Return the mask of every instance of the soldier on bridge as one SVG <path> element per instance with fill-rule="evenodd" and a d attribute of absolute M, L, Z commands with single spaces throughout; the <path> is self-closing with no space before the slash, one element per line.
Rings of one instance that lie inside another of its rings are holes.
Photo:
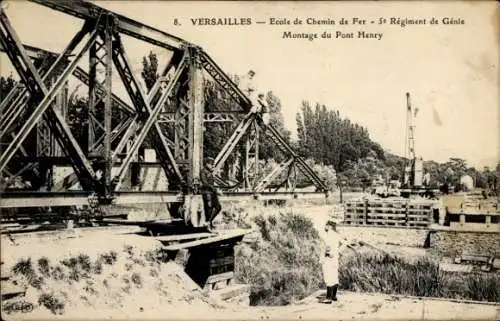
<path fill-rule="evenodd" d="M 216 188 L 213 173 L 213 165 L 214 161 L 213 158 L 208 158 L 205 163 L 205 165 L 201 172 L 200 178 L 201 180 L 201 190 L 206 221 L 208 224 L 208 228 L 211 232 L 214 229 L 213 222 L 216 216 L 220 213 L 221 209 L 221 205 L 219 201 L 219 193 Z"/>

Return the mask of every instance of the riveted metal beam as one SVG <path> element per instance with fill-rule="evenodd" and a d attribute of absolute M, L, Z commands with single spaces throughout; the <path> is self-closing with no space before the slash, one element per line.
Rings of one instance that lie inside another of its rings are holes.
<path fill-rule="evenodd" d="M 90 33 L 88 40 L 78 52 L 71 63 L 64 69 L 50 90 L 47 89 L 42 78 L 33 65 L 19 39 L 13 29 L 2 8 L 0 18 L 2 29 L 0 36 L 3 48 L 8 48 L 7 53 L 11 61 L 25 83 L 30 92 L 32 99 L 36 99 L 38 105 L 24 123 L 22 127 L 0 157 L 0 170 L 3 169 L 40 118 L 44 115 L 45 110 L 49 111 L 45 115 L 46 120 L 59 141 L 65 148 L 66 153 L 71 159 L 75 170 L 82 179 L 82 184 L 90 189 L 90 182 L 94 177 L 94 173 L 92 169 L 65 122 L 63 117 L 54 107 L 50 105 L 57 93 L 61 88 L 69 75 L 76 67 L 79 60 L 88 49 L 95 39 L 97 32 L 97 28 Z M 60 68 L 63 57 L 63 54 L 59 57 L 46 75 L 50 76 Z M 72 39 L 68 48 L 75 47 L 81 39 L 79 34 Z M 65 49 L 64 55 L 68 54 Z M 81 32 L 89 32 L 87 30 Z"/>

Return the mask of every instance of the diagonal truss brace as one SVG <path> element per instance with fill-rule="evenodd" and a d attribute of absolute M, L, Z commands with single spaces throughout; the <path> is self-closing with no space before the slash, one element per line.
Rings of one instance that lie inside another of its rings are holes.
<path fill-rule="evenodd" d="M 208 54 L 200 50 L 200 60 L 202 65 L 205 70 L 230 96 L 238 105 L 242 107 L 245 112 L 249 112 L 252 104 L 251 102 L 243 93 L 238 87 L 220 68 L 211 58 Z"/>
<path fill-rule="evenodd" d="M 275 128 L 269 125 L 264 125 L 261 121 L 261 126 L 265 126 L 268 135 L 282 151 L 290 155 L 294 158 L 296 165 L 307 178 L 321 191 L 325 192 L 329 190 L 325 183 L 323 182 L 304 160 L 304 159 L 297 154 L 286 142 L 283 137 L 279 134 Z"/>
<path fill-rule="evenodd" d="M 40 99 L 38 105 L 10 144 L 0 157 L 0 171 L 4 168 L 12 157 L 20 145 L 26 138 L 37 122 L 47 109 L 46 118 L 52 130 L 65 148 L 68 155 L 72 160 L 73 166 L 79 178 L 87 177 L 91 180 L 95 179 L 95 174 L 66 124 L 63 117 L 54 107 L 50 105 L 58 92 L 62 87 L 67 78 L 76 67 L 79 60 L 95 40 L 97 33 L 97 28 L 90 34 L 89 39 L 74 58 L 73 62 L 69 64 L 55 82 L 54 86 L 49 91 L 46 87 L 40 75 L 36 70 L 18 38 L 11 26 L 9 21 L 2 8 L 1 11 L 1 21 L 6 33 L 1 33 L 2 47 L 12 49 L 7 51 L 9 57 L 22 77 L 34 98 Z M 58 66 L 66 52 L 66 50 L 56 61 L 50 70 L 57 71 Z M 79 42 L 79 33 L 72 41 L 67 48 L 76 47 L 75 42 Z M 90 181 L 84 179 L 81 184 L 90 189 Z M 20 63 L 27 67 L 26 71 L 20 65 Z M 86 24 L 84 28 L 86 32 L 88 27 Z M 14 55 L 16 49 L 19 56 Z"/>
<path fill-rule="evenodd" d="M 293 164 L 294 160 L 295 159 L 291 158 L 290 159 L 281 163 L 276 165 L 270 173 L 256 184 L 254 191 L 255 192 L 259 193 L 264 191 L 267 187 L 279 174 L 283 172 L 283 170 Z"/>
<path fill-rule="evenodd" d="M 182 57 L 183 52 L 175 52 L 169 63 L 164 68 L 159 79 L 155 83 L 147 96 L 147 101 L 150 106 L 155 104 L 161 98 L 161 84 L 163 83 L 163 79 L 174 66 L 179 63 Z M 136 132 L 140 125 L 138 121 L 142 118 L 138 117 L 140 113 L 143 120 L 147 118 L 147 116 L 141 109 L 145 106 L 140 104 L 141 108 L 136 106 L 136 111 L 140 112 L 134 116 L 130 125 L 115 149 L 113 157 L 117 157 L 123 150 L 131 138 Z M 118 67 L 118 71 L 122 70 L 128 70 L 128 72 L 123 75 L 126 83 L 128 80 L 129 74 L 132 74 L 131 70 L 129 66 L 128 59 L 125 59 L 126 65 L 122 68 Z M 166 142 L 170 146 L 174 146 L 174 143 L 168 139 L 160 131 L 156 131 L 161 135 L 160 138 Z M 135 96 L 134 91 L 129 91 L 133 88 L 129 87 L 127 89 L 131 96 Z M 125 53 L 121 45 L 121 51 Z M 153 143 L 153 147 L 157 145 Z"/>
<path fill-rule="evenodd" d="M 124 17 L 119 16 L 119 22 L 118 31 L 136 38 L 174 50 L 176 52 L 182 51 L 187 43 L 181 39 L 176 39 L 167 34 L 163 33 Z M 204 68 L 229 94 L 247 112 L 250 108 L 251 104 L 249 100 L 216 64 L 211 59 L 208 55 L 200 50 L 201 54 L 200 59 Z M 50 0 L 43 1 L 38 0 L 33 1 L 52 8 L 84 19 L 95 18 L 103 9 L 88 2 L 80 1 L 75 2 Z M 326 188 L 323 183 L 306 163 L 299 157 L 294 152 L 282 137 L 276 132 L 271 132 L 270 136 L 280 149 L 291 154 L 295 159 L 298 167 L 318 186 L 322 189 Z M 219 167 L 225 160 L 245 131 L 235 140 L 233 136 L 232 142 L 228 142 L 221 153 L 218 155 Z M 156 100 L 151 103 L 155 95 L 150 95 L 146 98 L 151 105 L 157 107 Z M 142 144 L 143 138 L 134 140 L 134 146 L 140 140 Z M 171 47 L 166 43 L 173 41 L 174 45 Z M 147 117 L 147 123 L 151 118 L 151 114 Z M 154 121 L 155 125 L 159 119 L 155 119 Z M 135 134 L 134 129 L 129 132 Z M 132 123 L 136 124 L 136 120 Z"/>
<path fill-rule="evenodd" d="M 16 88 L 10 91 L 11 98 L 6 98 L 2 103 L 2 107 L 5 112 L 2 115 L 0 122 L 0 136 L 3 136 L 7 132 L 14 122 L 19 116 L 23 110 L 23 105 L 27 103 L 27 100 L 20 100 L 24 98 L 29 98 L 29 93 L 24 85 L 20 83 Z M 129 115 L 133 115 L 135 113 L 132 107 L 131 107 L 117 96 L 113 93 L 112 98 L 113 102 L 123 111 Z M 79 67 L 76 67 L 72 74 L 83 83 L 88 86 L 89 84 L 89 77 L 87 73 Z M 97 96 L 101 100 L 105 92 L 100 84 L 96 84 Z M 115 132 L 121 125 L 119 125 L 112 131 Z M 29 56 L 33 58 L 32 54 L 28 52 Z M 4 50 L 1 47 L 0 50 Z"/>
<path fill-rule="evenodd" d="M 316 174 L 294 150 L 293 150 L 273 127 L 269 125 L 264 125 L 260 118 L 257 114 L 250 112 L 244 118 L 233 132 L 233 133 L 214 161 L 214 171 L 215 173 L 219 172 L 225 162 L 238 143 L 241 138 L 249 128 L 253 121 L 257 122 L 262 127 L 266 129 L 266 133 L 271 137 L 276 144 L 282 151 L 291 156 L 290 163 L 286 166 L 278 166 L 272 176 L 273 177 L 266 177 L 260 181 L 256 182 L 255 186 L 262 190 L 269 185 L 273 178 L 280 174 L 283 170 L 293 162 L 321 191 L 327 191 L 328 187 L 324 183 Z"/>
<path fill-rule="evenodd" d="M 217 156 L 214 161 L 214 172 L 216 173 L 220 171 L 223 165 L 238 143 L 241 138 L 245 133 L 250 126 L 255 120 L 256 114 L 250 111 L 245 117 L 238 125 L 233 132 L 231 136 L 226 143 Z"/>
<path fill-rule="evenodd" d="M 118 38 L 119 45 L 114 48 L 119 48 L 119 52 L 114 51 L 113 56 L 116 66 L 131 97 L 138 104 L 135 106 L 142 106 L 145 108 L 139 108 L 143 117 L 147 117 L 136 137 L 128 153 L 120 167 L 118 173 L 114 179 L 115 191 L 119 190 L 131 161 L 133 157 L 148 134 L 150 134 L 150 129 L 154 127 L 153 135 L 156 134 L 167 155 L 169 163 L 163 162 L 166 166 L 171 166 L 167 172 L 174 172 L 179 180 L 183 181 L 182 175 L 175 162 L 173 156 L 163 135 L 157 123 L 157 118 L 160 111 L 167 99 L 172 93 L 182 72 L 184 71 L 186 62 L 186 55 L 183 56 L 176 69 L 174 77 L 168 85 L 166 89 L 160 96 L 152 110 L 148 101 L 134 77 L 127 60 L 124 54 L 122 45 Z M 156 93 L 150 93 L 152 98 Z M 132 87 L 135 86 L 136 93 Z"/>

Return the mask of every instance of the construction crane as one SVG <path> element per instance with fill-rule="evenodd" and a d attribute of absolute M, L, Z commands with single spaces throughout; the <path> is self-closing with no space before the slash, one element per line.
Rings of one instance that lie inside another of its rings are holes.
<path fill-rule="evenodd" d="M 406 162 L 404 170 L 403 180 L 402 184 L 403 188 L 420 188 L 422 185 L 422 177 L 423 163 L 421 158 L 417 158 L 415 150 L 415 136 L 416 124 L 415 119 L 419 108 L 413 108 L 411 102 L 410 93 L 406 93 L 407 106 L 406 107 L 406 125 L 405 148 L 405 158 Z"/>
<path fill-rule="evenodd" d="M 430 179 L 427 173 L 424 177 L 423 161 L 422 157 L 417 157 L 415 145 L 416 137 L 416 118 L 418 111 L 418 107 L 413 107 L 411 101 L 410 93 L 406 93 L 406 119 L 405 142 L 405 161 L 402 178 L 400 195 L 404 197 L 408 197 L 411 195 L 428 195 L 430 196 L 435 195 L 435 191 L 429 189 L 429 181 Z"/>

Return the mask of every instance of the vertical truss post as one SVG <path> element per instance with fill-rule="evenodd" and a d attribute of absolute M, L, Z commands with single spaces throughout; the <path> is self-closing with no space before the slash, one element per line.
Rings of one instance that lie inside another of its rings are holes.
<path fill-rule="evenodd" d="M 194 48 L 189 49 L 190 54 L 189 83 L 188 101 L 191 108 L 188 119 L 188 134 L 190 147 L 189 150 L 189 183 L 193 188 L 194 192 L 197 193 L 200 182 L 200 174 L 202 166 L 203 150 L 203 123 L 204 105 L 203 72 L 200 61 L 198 49 Z"/>
<path fill-rule="evenodd" d="M 112 121 L 112 66 L 113 62 L 112 57 L 113 30 L 114 26 L 114 17 L 111 15 L 107 15 L 105 23 L 104 38 L 104 45 L 106 53 L 105 62 L 106 67 L 105 72 L 105 80 L 104 87 L 106 92 L 104 100 L 104 163 L 105 161 L 104 176 L 105 191 L 107 198 L 111 190 L 111 173 L 113 165 L 111 145 Z"/>
<path fill-rule="evenodd" d="M 245 186 L 248 189 L 252 190 L 255 188 L 255 184 L 258 177 L 259 160 L 258 156 L 259 150 L 259 127 L 256 120 L 254 120 L 251 125 L 248 131 L 247 136 L 245 147 Z"/>
<path fill-rule="evenodd" d="M 51 137 L 50 129 L 46 121 L 42 119 L 41 121 L 37 122 L 36 129 L 36 139 L 37 143 L 36 145 L 37 149 L 36 154 L 37 157 L 50 157 L 50 135 Z M 56 77 L 51 77 L 51 79 L 46 79 L 45 82 L 48 87 L 52 86 L 52 84 Z M 59 94 L 55 97 L 57 98 Z"/>
<path fill-rule="evenodd" d="M 174 119 L 174 135 L 175 149 L 174 151 L 176 162 L 185 166 L 187 165 L 188 153 L 190 143 L 188 135 L 189 117 L 190 113 L 191 113 L 189 104 L 180 98 L 178 106 L 175 112 Z"/>
<path fill-rule="evenodd" d="M 94 128 L 94 124 L 95 106 L 97 98 L 96 92 L 97 88 L 97 81 L 96 77 L 97 73 L 97 66 L 98 62 L 97 57 L 97 49 L 98 41 L 96 40 L 91 46 L 89 50 L 89 68 L 88 91 L 88 138 L 87 155 L 90 156 L 93 151 L 93 147 L 95 139 Z"/>
<path fill-rule="evenodd" d="M 112 55 L 108 50 L 110 46 L 106 40 L 106 32 L 107 26 L 106 21 L 109 18 L 104 18 L 105 29 L 100 35 L 100 37 L 91 48 L 89 52 L 89 65 L 90 69 L 89 78 L 88 122 L 88 151 L 90 156 L 95 156 L 105 158 L 103 154 L 103 150 L 99 151 L 99 146 L 103 143 L 106 136 L 106 128 L 105 123 L 106 119 L 105 112 L 108 93 L 107 82 L 109 77 L 107 76 L 108 70 L 111 66 L 109 60 Z"/>
<path fill-rule="evenodd" d="M 68 113 L 68 91 L 69 93 L 68 81 L 66 81 L 63 88 L 56 98 L 56 105 L 58 109 L 65 121 L 67 121 Z M 51 134 L 52 140 L 51 139 L 52 147 L 52 155 L 55 156 L 60 157 L 64 155 L 64 153 L 60 146 L 57 142 L 57 139 L 53 133 Z"/>

